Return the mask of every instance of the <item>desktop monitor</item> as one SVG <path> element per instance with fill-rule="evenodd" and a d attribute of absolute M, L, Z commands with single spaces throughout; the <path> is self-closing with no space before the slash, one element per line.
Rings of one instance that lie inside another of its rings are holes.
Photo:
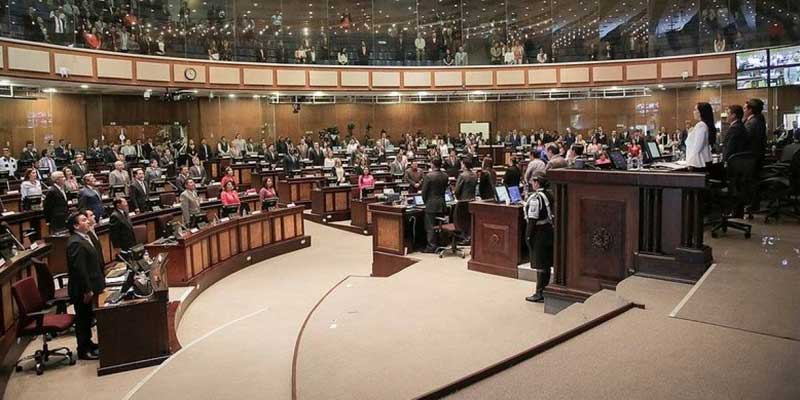
<path fill-rule="evenodd" d="M 625 157 L 620 150 L 610 150 L 609 153 L 609 157 L 613 163 L 614 169 L 621 170 L 627 170 L 627 161 Z"/>
<path fill-rule="evenodd" d="M 207 214 L 201 212 L 199 213 L 195 213 L 190 216 L 190 228 L 202 228 L 208 224 L 209 222 Z"/>
<path fill-rule="evenodd" d="M 239 210 L 239 205 L 227 205 L 222 207 L 221 212 L 221 218 L 232 217 L 230 216 L 235 216 L 238 214 Z"/>
<path fill-rule="evenodd" d="M 646 141 L 645 144 L 645 156 L 648 162 L 651 162 L 662 157 L 660 149 L 657 143 L 653 141 Z"/>
<path fill-rule="evenodd" d="M 23 208 L 29 210 L 42 210 L 42 195 L 34 195 L 32 196 L 27 196 L 23 201 Z"/>
<path fill-rule="evenodd" d="M 423 206 L 424 204 L 423 197 L 420 195 L 416 195 L 413 197 L 414 201 L 414 205 L 417 206 Z"/>
<path fill-rule="evenodd" d="M 278 197 L 273 197 L 275 198 L 267 198 L 261 201 L 261 209 L 265 211 L 269 211 L 277 206 L 278 202 Z"/>
<path fill-rule="evenodd" d="M 113 196 L 117 194 L 121 193 L 124 195 L 126 191 L 124 185 L 115 185 L 110 187 L 110 194 Z"/>
<path fill-rule="evenodd" d="M 508 192 L 511 204 L 517 204 L 521 202 L 522 200 L 519 186 L 512 186 L 508 187 Z"/>
<path fill-rule="evenodd" d="M 495 189 L 496 198 L 497 202 L 504 203 L 510 202 L 509 194 L 507 188 L 504 186 L 496 186 Z"/>
<path fill-rule="evenodd" d="M 450 203 L 455 201 L 455 198 L 451 190 L 449 189 L 447 189 L 445 193 L 445 201 L 446 203 Z"/>
<path fill-rule="evenodd" d="M 38 168 L 38 173 L 42 180 L 47 179 L 50 175 L 50 169 L 48 168 Z"/>

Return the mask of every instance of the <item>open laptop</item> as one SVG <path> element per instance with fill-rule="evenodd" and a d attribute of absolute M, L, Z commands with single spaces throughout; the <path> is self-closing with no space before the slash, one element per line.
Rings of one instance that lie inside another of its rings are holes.
<path fill-rule="evenodd" d="M 502 186 L 495 186 L 496 201 L 500 203 L 509 203 L 510 201 L 508 189 L 504 186 L 500 185 Z"/>

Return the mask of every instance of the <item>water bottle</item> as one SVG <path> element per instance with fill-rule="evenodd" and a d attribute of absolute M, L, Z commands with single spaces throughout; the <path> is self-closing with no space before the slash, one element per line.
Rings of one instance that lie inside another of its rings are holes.
<path fill-rule="evenodd" d="M 628 154 L 627 161 L 627 170 L 632 170 L 633 168 L 633 158 L 629 155 Z"/>

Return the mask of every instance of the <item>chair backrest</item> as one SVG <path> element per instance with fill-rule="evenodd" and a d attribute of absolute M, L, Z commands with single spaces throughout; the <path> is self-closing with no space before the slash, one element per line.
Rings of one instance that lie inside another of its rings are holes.
<path fill-rule="evenodd" d="M 20 318 L 19 326 L 21 327 L 27 325 L 28 321 L 26 315 L 30 313 L 39 311 L 44 309 L 45 303 L 40 294 L 35 281 L 33 277 L 27 277 L 17 282 L 12 285 L 12 294 L 17 304 Z"/>
<path fill-rule="evenodd" d="M 213 184 L 215 185 L 211 185 L 207 186 L 206 193 L 206 197 L 207 199 L 214 198 L 219 198 L 221 191 L 221 185 L 217 184 Z"/>
<path fill-rule="evenodd" d="M 175 192 L 170 192 L 166 193 L 162 193 L 160 196 L 160 201 L 162 206 L 170 206 L 174 204 L 176 200 L 177 197 Z"/>
<path fill-rule="evenodd" d="M 460 200 L 456 203 L 453 217 L 455 226 L 457 230 L 464 233 L 468 235 L 471 233 L 471 215 L 469 212 L 469 205 L 470 201 L 466 200 Z"/>
<path fill-rule="evenodd" d="M 51 272 L 46 263 L 37 259 L 33 259 L 32 261 L 37 277 L 39 293 L 45 301 L 53 299 L 55 294 L 55 283 Z"/>
<path fill-rule="evenodd" d="M 727 176 L 729 192 L 731 196 L 744 200 L 748 200 L 754 189 L 754 172 L 756 164 L 755 158 L 753 154 L 749 152 L 743 152 L 731 155 L 727 162 Z"/>

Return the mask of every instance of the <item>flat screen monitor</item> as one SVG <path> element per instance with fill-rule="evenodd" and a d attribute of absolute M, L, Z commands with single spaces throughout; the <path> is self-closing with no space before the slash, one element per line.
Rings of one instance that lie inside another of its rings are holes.
<path fill-rule="evenodd" d="M 448 203 L 454 202 L 455 200 L 455 198 L 451 190 L 447 189 L 445 193 L 445 201 Z"/>
<path fill-rule="evenodd" d="M 741 90 L 761 88 L 766 88 L 769 83 L 768 79 L 769 75 L 768 69 L 762 69 L 737 72 L 737 89 Z"/>
<path fill-rule="evenodd" d="M 761 50 L 757 50 L 744 52 L 740 52 L 736 54 L 736 63 L 737 71 L 743 71 L 763 68 L 767 68 L 769 59 L 768 56 L 768 52 L 765 48 Z"/>
<path fill-rule="evenodd" d="M 789 47 L 775 48 L 769 50 L 769 66 L 772 68 L 796 65 L 800 65 L 800 46 L 793 46 Z"/>
<path fill-rule="evenodd" d="M 221 210 L 221 216 L 222 218 L 234 216 L 238 214 L 239 209 L 239 205 L 226 205 L 228 206 L 223 206 Z"/>
<path fill-rule="evenodd" d="M 621 170 L 627 170 L 627 161 L 624 156 L 620 150 L 610 150 L 609 153 L 609 157 L 613 163 L 614 169 Z"/>
<path fill-rule="evenodd" d="M 262 205 L 261 206 L 262 210 L 267 211 L 271 210 L 271 209 L 276 207 L 278 203 L 278 198 L 276 197 L 274 198 L 267 198 L 262 201 Z"/>
<path fill-rule="evenodd" d="M 421 195 L 415 195 L 413 199 L 414 199 L 414 205 L 417 206 L 422 206 L 425 204 Z"/>
<path fill-rule="evenodd" d="M 769 73 L 770 83 L 770 87 L 793 86 L 800 86 L 800 65 L 792 66 L 775 68 L 771 68 Z"/>
<path fill-rule="evenodd" d="M 511 204 L 517 204 L 521 202 L 522 200 L 519 186 L 510 186 L 512 187 L 508 187 L 508 192 Z"/>
<path fill-rule="evenodd" d="M 496 186 L 495 188 L 496 200 L 501 203 L 505 203 L 510 202 L 509 194 L 507 188 L 504 186 Z"/>
<path fill-rule="evenodd" d="M 648 157 L 649 161 L 660 158 L 662 156 L 660 150 L 657 143 L 653 141 L 648 141 L 644 144 L 646 144 L 646 148 L 645 155 Z"/>
<path fill-rule="evenodd" d="M 766 49 L 736 53 L 736 59 L 737 75 L 736 79 L 737 83 L 737 89 L 742 90 L 768 87 L 769 83 L 769 52 Z"/>

